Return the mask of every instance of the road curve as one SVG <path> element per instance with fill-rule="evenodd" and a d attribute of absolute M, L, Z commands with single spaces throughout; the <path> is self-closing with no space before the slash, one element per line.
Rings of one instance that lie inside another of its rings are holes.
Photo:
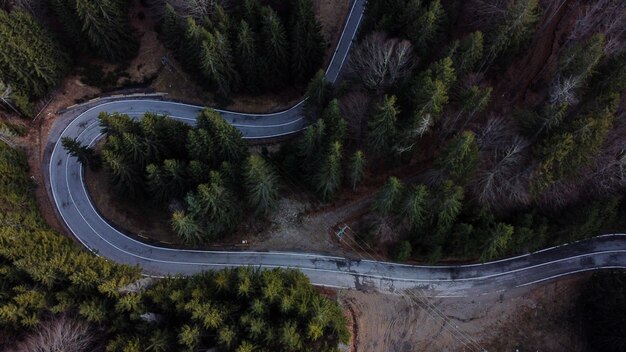
<path fill-rule="evenodd" d="M 626 268 L 626 235 L 610 235 L 504 260 L 482 264 L 454 266 L 415 266 L 365 260 L 358 260 L 308 253 L 231 251 L 206 251 L 163 248 L 140 242 L 122 233 L 103 219 L 94 206 L 85 187 L 82 166 L 61 147 L 60 137 L 74 137 L 83 143 L 92 144 L 101 137 L 97 116 L 101 111 L 125 113 L 136 118 L 149 111 L 167 115 L 192 124 L 201 107 L 173 102 L 145 99 L 131 99 L 103 102 L 92 106 L 62 126 L 55 126 L 63 131 L 54 137 L 52 152 L 46 162 L 51 194 L 59 215 L 67 227 L 84 246 L 97 254 L 120 263 L 141 266 L 147 275 L 191 274 L 206 270 L 251 265 L 267 268 L 283 267 L 300 268 L 315 284 L 336 287 L 398 292 L 406 289 L 419 288 L 431 296 L 464 296 L 497 292 L 520 286 L 530 285 L 579 272 L 607 268 Z M 306 127 L 306 123 L 302 116 L 302 102 L 287 110 L 273 114 L 244 114 L 220 110 L 225 119 L 239 129 L 246 139 L 271 138 L 294 133 Z M 326 72 L 328 81 L 335 82 L 344 63 L 362 16 L 366 0 L 355 0 L 336 51 Z"/>

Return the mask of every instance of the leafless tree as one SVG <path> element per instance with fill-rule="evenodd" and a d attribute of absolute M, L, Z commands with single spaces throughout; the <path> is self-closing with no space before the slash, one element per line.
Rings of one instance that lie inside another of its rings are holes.
<path fill-rule="evenodd" d="M 528 179 L 527 174 L 524 169 L 527 165 L 528 147 L 528 141 L 520 137 L 516 137 L 506 146 L 490 150 L 489 156 L 482 161 L 472 183 L 472 190 L 480 203 L 496 211 L 504 211 L 522 205 L 527 205 L 530 201 L 530 195 L 528 191 Z"/>
<path fill-rule="evenodd" d="M 538 206 L 548 212 L 554 212 L 559 210 L 578 201 L 580 201 L 582 193 L 582 182 L 576 178 L 570 178 L 566 179 L 561 179 L 551 183 L 549 187 L 541 193 L 541 195 L 535 200 Z"/>
<path fill-rule="evenodd" d="M 607 38 L 607 44 L 604 49 L 604 53 L 608 55 L 613 55 L 626 49 L 626 2 L 622 0 L 598 0 L 589 4 L 581 14 L 568 37 L 568 42 L 581 40 L 594 33 L 602 32 Z"/>
<path fill-rule="evenodd" d="M 349 67 L 351 74 L 365 86 L 369 89 L 379 92 L 391 86 L 399 79 L 409 74 L 415 62 L 412 46 L 409 41 L 395 38 L 388 38 L 386 34 L 382 32 L 375 32 L 370 34 L 360 43 L 356 46 L 351 54 Z"/>
<path fill-rule="evenodd" d="M 623 138 L 626 134 L 626 109 L 623 109 L 617 114 L 613 128 L 608 135 L 601 151 L 595 159 L 592 168 L 585 174 L 589 175 L 585 189 L 589 192 L 597 196 L 609 196 L 626 190 L 626 139 Z"/>
<path fill-rule="evenodd" d="M 583 82 L 583 78 L 581 75 L 562 78 L 559 74 L 553 81 L 550 87 L 549 96 L 549 101 L 551 105 L 557 105 L 565 103 L 569 105 L 574 105 L 578 103 L 578 99 L 576 94 L 576 90 L 581 87 Z"/>
<path fill-rule="evenodd" d="M 511 120 L 500 115 L 492 114 L 484 125 L 476 132 L 481 160 L 476 173 L 470 184 L 470 189 L 480 203 L 499 213 L 505 213 L 509 210 L 530 203 L 531 199 L 529 191 L 529 175 L 528 166 L 530 158 L 529 141 L 518 135 Z"/>
<path fill-rule="evenodd" d="M 91 326 L 87 322 L 69 317 L 66 315 L 60 315 L 43 322 L 29 335 L 22 341 L 16 344 L 13 350 L 8 351 L 13 352 L 66 352 L 70 351 L 75 352 L 85 352 L 92 351 L 96 338 Z"/>
<path fill-rule="evenodd" d="M 349 92 L 340 98 L 340 106 L 342 114 L 347 123 L 347 137 L 359 143 L 362 141 L 367 125 L 369 109 L 370 109 L 371 99 L 370 95 L 366 92 L 361 90 L 355 90 Z"/>
<path fill-rule="evenodd" d="M 469 10 L 472 14 L 474 20 L 473 24 L 480 27 L 485 27 L 491 25 L 495 20 L 500 18 L 506 14 L 507 9 L 511 2 L 511 0 L 473 0 L 469 5 Z"/>

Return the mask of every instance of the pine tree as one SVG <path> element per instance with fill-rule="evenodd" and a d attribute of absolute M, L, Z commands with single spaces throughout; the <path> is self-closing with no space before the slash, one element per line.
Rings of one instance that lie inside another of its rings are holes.
<path fill-rule="evenodd" d="M 468 35 L 461 40 L 458 47 L 455 51 L 454 55 L 452 55 L 455 70 L 459 76 L 461 76 L 472 71 L 484 56 L 484 38 L 481 31 L 477 31 Z"/>
<path fill-rule="evenodd" d="M 333 141 L 331 144 L 322 162 L 319 170 L 315 176 L 315 189 L 323 200 L 328 201 L 340 190 L 342 178 L 341 166 L 342 152 L 342 145 L 340 141 Z"/>
<path fill-rule="evenodd" d="M 435 227 L 439 236 L 449 230 L 456 220 L 462 209 L 464 195 L 462 187 L 456 185 L 450 180 L 445 180 L 437 189 L 435 195 L 435 201 L 433 210 L 436 215 L 436 222 Z"/>
<path fill-rule="evenodd" d="M 357 150 L 354 154 L 351 160 L 349 173 L 349 177 L 352 185 L 352 190 L 355 191 L 357 186 L 362 180 L 364 176 L 365 172 L 366 160 L 362 151 Z"/>
<path fill-rule="evenodd" d="M 288 59 L 287 48 L 288 44 L 285 30 L 277 14 L 270 7 L 266 6 L 262 9 L 261 39 L 262 37 L 261 47 L 265 49 L 262 51 L 263 68 L 263 74 L 265 85 L 267 89 L 275 89 L 283 85 L 286 81 L 286 75 L 287 71 L 285 69 L 288 65 Z"/>
<path fill-rule="evenodd" d="M 115 0 L 103 0 L 96 2 L 89 0 L 75 0 L 75 13 L 79 20 L 82 29 L 89 41 L 90 46 L 102 57 L 111 61 L 120 61 L 129 59 L 133 57 L 137 54 L 138 44 L 133 36 L 131 28 L 128 22 L 126 3 Z"/>
<path fill-rule="evenodd" d="M 216 87 L 217 93 L 227 97 L 232 91 L 237 89 L 239 82 L 239 76 L 235 70 L 230 51 L 230 45 L 226 36 L 222 35 L 218 30 L 211 34 L 203 30 L 202 46 L 200 53 L 200 66 L 203 73 L 204 77 L 208 79 L 210 83 Z"/>
<path fill-rule="evenodd" d="M 217 171 L 210 171 L 210 183 L 199 185 L 197 189 L 197 210 L 193 210 L 194 206 L 188 201 L 188 209 L 192 209 L 193 212 L 197 212 L 200 217 L 204 220 L 204 227 L 210 237 L 215 237 L 224 234 L 235 226 L 238 217 L 238 213 L 236 205 L 236 200 L 233 193 L 225 185 L 222 177 Z"/>
<path fill-rule="evenodd" d="M 216 148 L 210 134 L 206 129 L 200 128 L 189 130 L 187 140 L 187 149 L 189 157 L 192 159 L 200 161 L 208 165 L 215 165 L 214 154 Z"/>
<path fill-rule="evenodd" d="M 241 20 L 238 33 L 235 54 L 236 52 L 235 58 L 237 62 L 237 68 L 243 80 L 243 88 L 248 91 L 253 92 L 257 92 L 259 89 L 260 82 L 258 62 L 257 41 L 256 36 L 246 21 Z"/>
<path fill-rule="evenodd" d="M 331 96 L 332 87 L 326 80 L 324 70 L 319 70 L 311 80 L 307 88 L 305 95 L 307 99 L 306 102 L 306 108 L 313 116 L 317 116 L 320 112 L 328 103 Z"/>
<path fill-rule="evenodd" d="M 383 187 L 377 194 L 374 203 L 374 209 L 381 215 L 385 216 L 400 212 L 400 204 L 404 195 L 404 185 L 398 178 L 391 176 Z"/>
<path fill-rule="evenodd" d="M 0 35 L 3 39 L 0 43 L 0 80 L 9 85 L 14 92 L 14 98 L 23 97 L 24 103 L 20 104 L 14 100 L 15 105 L 22 105 L 24 110 L 28 110 L 28 98 L 35 98 L 41 96 L 54 86 L 59 83 L 67 71 L 69 64 L 69 59 L 56 39 L 46 29 L 41 26 L 27 13 L 19 9 L 14 9 L 10 14 L 0 8 Z"/>
<path fill-rule="evenodd" d="M 326 127 L 326 143 L 343 142 L 345 135 L 347 125 L 341 114 L 339 103 L 337 99 L 332 99 L 329 103 L 322 115 L 322 119 L 324 120 Z"/>
<path fill-rule="evenodd" d="M 396 105 L 396 97 L 392 95 L 393 96 L 386 96 L 381 104 L 377 106 L 376 110 L 368 123 L 368 144 L 373 151 L 380 154 L 387 154 L 390 152 L 396 137 L 396 122 L 399 111 Z"/>
<path fill-rule="evenodd" d="M 411 188 L 411 190 L 407 197 L 401 210 L 402 217 L 411 229 L 418 229 L 424 226 L 427 222 L 430 211 L 430 194 L 428 189 L 425 185 L 421 184 Z"/>
<path fill-rule="evenodd" d="M 63 146 L 71 156 L 76 157 L 80 163 L 91 168 L 92 170 L 96 171 L 100 168 L 101 162 L 99 156 L 95 154 L 95 151 L 91 148 L 83 145 L 75 139 L 68 137 L 63 137 L 61 140 Z"/>
<path fill-rule="evenodd" d="M 208 108 L 203 110 L 198 118 L 197 123 L 198 128 L 206 129 L 211 135 L 217 147 L 218 156 L 220 160 L 227 160 L 237 165 L 239 162 L 244 160 L 247 154 L 247 145 L 243 139 L 240 132 L 234 127 L 225 121 L 217 111 Z"/>
<path fill-rule="evenodd" d="M 297 0 L 292 5 L 290 26 L 291 34 L 290 52 L 292 79 L 297 84 L 304 84 L 320 66 L 324 55 L 325 42 L 321 32 L 321 26 L 315 17 L 311 0 Z"/>
<path fill-rule="evenodd" d="M 411 38 L 421 51 L 425 49 L 427 45 L 433 41 L 438 35 L 441 29 L 442 22 L 445 18 L 446 13 L 439 0 L 432 0 L 428 6 L 428 9 L 419 16 L 414 27 L 417 30 L 413 33 L 411 33 Z"/>
<path fill-rule="evenodd" d="M 260 155 L 255 154 L 248 157 L 245 169 L 245 182 L 248 198 L 248 203 L 252 206 L 256 213 L 267 214 L 271 212 L 277 206 L 278 192 L 278 178 L 276 174 Z"/>
<path fill-rule="evenodd" d="M 172 214 L 171 222 L 172 228 L 179 238 L 185 243 L 191 244 L 195 244 L 200 243 L 202 239 L 202 235 L 200 227 L 196 221 L 191 214 L 188 214 L 182 211 L 177 211 Z"/>
<path fill-rule="evenodd" d="M 471 131 L 466 131 L 454 137 L 444 151 L 435 162 L 436 166 L 447 173 L 453 181 L 460 183 L 465 183 L 471 176 L 478 163 L 478 146 L 475 139 L 475 135 Z"/>

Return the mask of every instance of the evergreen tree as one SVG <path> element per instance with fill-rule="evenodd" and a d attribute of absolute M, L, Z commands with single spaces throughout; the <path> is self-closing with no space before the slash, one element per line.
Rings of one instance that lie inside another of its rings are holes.
<path fill-rule="evenodd" d="M 292 78 L 295 84 L 304 84 L 311 77 L 321 64 L 324 54 L 325 42 L 321 32 L 321 26 L 315 17 L 311 0 L 297 0 L 292 4 L 290 30 L 291 32 L 290 54 Z"/>
<path fill-rule="evenodd" d="M 133 36 L 131 27 L 128 21 L 127 9 L 128 4 L 124 1 L 112 0 L 103 0 L 95 2 L 90 0 L 75 0 L 74 5 L 75 14 L 80 24 L 82 30 L 89 42 L 90 46 L 97 52 L 99 56 L 111 61 L 120 61 L 129 59 L 133 57 L 137 54 L 138 44 Z"/>
<path fill-rule="evenodd" d="M 404 202 L 404 206 L 401 210 L 402 217 L 411 229 L 418 229 L 423 227 L 427 223 L 430 212 L 430 194 L 428 189 L 425 185 L 421 184 L 411 188 L 411 190 Z"/>
<path fill-rule="evenodd" d="M 324 70 L 319 70 L 311 80 L 308 86 L 305 94 L 306 98 L 306 108 L 313 116 L 317 116 L 323 107 L 327 106 L 331 95 L 332 86 L 326 81 Z"/>
<path fill-rule="evenodd" d="M 400 204 L 404 196 L 404 185 L 397 177 L 390 177 L 383 187 L 377 194 L 374 203 L 374 209 L 380 214 L 385 216 L 400 212 Z"/>
<path fill-rule="evenodd" d="M 495 59 L 503 54 L 507 54 L 511 56 L 517 53 L 525 43 L 532 35 L 540 16 L 539 0 L 514 0 L 496 21 L 493 29 L 490 30 L 490 35 L 487 42 L 486 60 L 487 64 L 491 64 Z"/>
<path fill-rule="evenodd" d="M 382 154 L 387 154 L 390 152 L 396 137 L 396 122 L 399 111 L 396 105 L 396 97 L 392 95 L 393 96 L 386 96 L 381 104 L 377 106 L 376 110 L 372 117 L 368 123 L 368 143 L 370 147 L 374 152 Z"/>
<path fill-rule="evenodd" d="M 366 160 L 362 151 L 357 150 L 354 154 L 351 160 L 349 173 L 349 177 L 352 185 L 352 190 L 355 191 L 357 186 L 362 180 L 364 176 L 365 172 Z"/>
<path fill-rule="evenodd" d="M 332 99 L 324 111 L 322 115 L 322 119 L 324 120 L 326 128 L 325 139 L 328 144 L 335 142 L 343 142 L 347 126 L 345 121 L 342 116 L 338 100 L 336 99 Z"/>
<path fill-rule="evenodd" d="M 21 97 L 24 103 L 20 104 L 16 101 L 14 105 L 23 106 L 22 110 L 30 110 L 28 98 L 40 97 L 51 88 L 59 83 L 67 71 L 69 64 L 69 59 L 56 39 L 44 28 L 40 25 L 27 13 L 19 9 L 14 9 L 10 14 L 0 8 L 0 35 L 3 39 L 0 43 L 0 80 L 12 88 L 15 100 Z"/>
<path fill-rule="evenodd" d="M 94 149 L 83 145 L 75 139 L 68 137 L 63 137 L 61 140 L 63 146 L 71 156 L 76 157 L 80 163 L 89 167 L 96 172 L 100 168 L 101 162 L 99 156 L 95 154 Z"/>
<path fill-rule="evenodd" d="M 233 90 L 236 90 L 239 83 L 239 76 L 235 70 L 230 51 L 230 45 L 226 37 L 216 30 L 213 34 L 203 31 L 203 36 L 202 45 L 200 53 L 200 65 L 203 75 L 209 80 L 210 84 L 216 87 L 217 93 L 227 97 Z"/>
<path fill-rule="evenodd" d="M 436 216 L 435 228 L 439 236 L 446 233 L 450 228 L 453 225 L 461 211 L 463 204 L 462 202 L 464 197 L 463 188 L 454 184 L 451 180 L 446 180 L 438 187 L 435 194 L 434 213 Z"/>
<path fill-rule="evenodd" d="M 285 83 L 287 71 L 285 69 L 288 65 L 288 56 L 287 49 L 288 43 L 284 27 L 275 11 L 266 5 L 262 10 L 261 33 L 262 43 L 261 47 L 264 49 L 262 53 L 264 82 L 267 89 L 275 89 Z"/>
<path fill-rule="evenodd" d="M 475 139 L 475 135 L 471 131 L 466 131 L 454 137 L 450 143 L 436 161 L 436 166 L 446 172 L 453 181 L 464 184 L 471 175 L 478 163 L 478 146 Z"/>
<path fill-rule="evenodd" d="M 432 0 L 428 6 L 427 10 L 421 13 L 413 27 L 414 30 L 410 33 L 412 41 L 416 44 L 420 51 L 424 50 L 428 44 L 432 42 L 437 37 L 446 14 L 439 0 Z"/>
<path fill-rule="evenodd" d="M 257 92 L 259 89 L 260 82 L 258 62 L 259 59 L 257 49 L 256 50 L 257 42 L 256 35 L 245 20 L 242 20 L 240 24 L 237 36 L 237 40 L 235 53 L 236 53 L 235 57 L 237 64 L 237 68 L 242 78 L 244 89 L 251 92 Z"/>
<path fill-rule="evenodd" d="M 454 63 L 455 70 L 459 76 L 461 76 L 472 71 L 484 56 L 484 38 L 481 31 L 476 31 L 464 37 L 460 42 L 453 55 L 451 56 Z"/>
<path fill-rule="evenodd" d="M 197 121 L 197 126 L 208 131 L 211 135 L 217 147 L 218 156 L 220 160 L 228 160 L 236 165 L 245 159 L 247 152 L 247 146 L 240 133 L 237 129 L 225 121 L 217 111 L 206 108 L 201 113 Z"/>
<path fill-rule="evenodd" d="M 342 178 L 342 167 L 341 163 L 342 155 L 342 145 L 340 141 L 333 141 L 331 144 L 327 152 L 315 177 L 315 188 L 316 190 L 323 200 L 327 201 L 334 197 L 339 190 L 340 190 Z"/>
<path fill-rule="evenodd" d="M 255 154 L 248 157 L 245 169 L 245 183 L 247 190 L 248 199 L 249 203 L 257 213 L 267 214 L 275 209 L 278 197 L 278 178 L 276 174 L 260 155 Z"/>

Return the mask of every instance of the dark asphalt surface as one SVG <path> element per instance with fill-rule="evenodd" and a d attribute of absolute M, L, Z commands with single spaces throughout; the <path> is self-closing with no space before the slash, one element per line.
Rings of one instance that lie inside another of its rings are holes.
<path fill-rule="evenodd" d="M 147 111 L 168 115 L 191 124 L 202 107 L 160 100 L 134 98 L 100 101 L 75 110 L 71 118 L 58 120 L 49 137 L 50 147 L 44 161 L 51 194 L 60 217 L 66 226 L 83 245 L 95 253 L 117 262 L 141 266 L 147 275 L 191 274 L 206 270 L 228 267 L 251 265 L 268 268 L 281 267 L 299 268 L 316 284 L 324 286 L 397 292 L 412 288 L 421 288 L 430 296 L 460 296 L 486 294 L 537 283 L 580 272 L 605 268 L 626 268 L 626 235 L 611 235 L 542 251 L 528 255 L 484 264 L 452 266 L 415 266 L 363 260 L 358 260 L 307 253 L 230 251 L 204 251 L 161 248 L 137 241 L 120 232 L 103 219 L 94 207 L 84 185 L 82 166 L 61 147 L 60 138 L 64 136 L 76 138 L 83 143 L 92 144 L 101 136 L 97 118 L 98 113 L 104 111 L 125 113 L 137 118 Z M 220 110 L 223 117 L 241 131 L 246 139 L 264 139 L 293 134 L 306 127 L 301 103 L 288 110 L 272 114 L 245 114 Z M 344 64 L 352 41 L 358 28 L 366 0 L 356 0 L 346 23 L 345 29 L 326 74 L 329 82 L 335 82 Z"/>

